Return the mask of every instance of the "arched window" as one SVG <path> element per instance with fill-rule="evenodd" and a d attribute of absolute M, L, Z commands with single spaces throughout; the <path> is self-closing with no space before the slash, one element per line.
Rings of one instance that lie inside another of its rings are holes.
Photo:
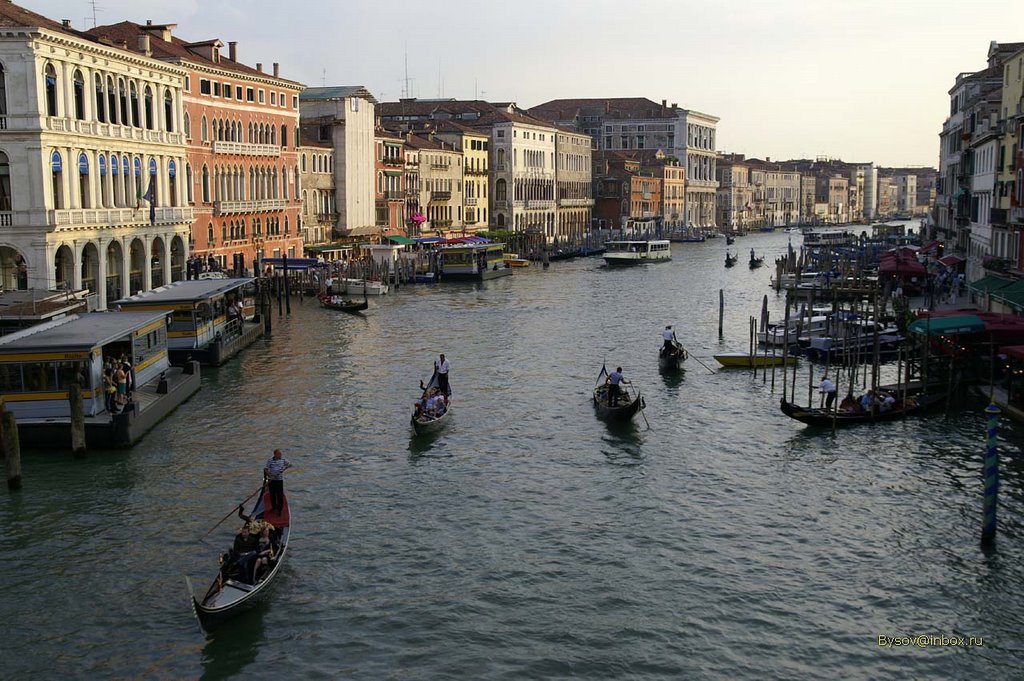
<path fill-rule="evenodd" d="M 5 153 L 0 152 L 0 211 L 8 212 L 12 210 L 12 199 L 10 183 L 10 167 L 8 158 Z"/>
<path fill-rule="evenodd" d="M 115 153 L 110 156 L 110 168 L 113 206 L 120 207 L 124 205 L 123 200 L 121 178 L 119 170 L 119 160 Z"/>
<path fill-rule="evenodd" d="M 288 236 L 290 232 L 289 227 L 289 221 L 287 215 L 284 219 L 284 236 Z"/>
<path fill-rule="evenodd" d="M 123 196 L 122 194 L 123 205 L 127 206 L 130 205 L 131 195 L 131 184 L 130 163 L 127 156 L 122 156 L 121 162 L 121 166 L 123 189 Z"/>
<path fill-rule="evenodd" d="M 141 200 L 144 194 L 142 176 L 142 163 L 140 158 L 136 157 L 133 163 L 135 187 L 135 193 L 137 200 L 136 204 L 138 208 L 141 204 Z"/>
<path fill-rule="evenodd" d="M 191 139 L 191 126 L 189 113 L 185 112 L 183 122 L 184 128 L 184 132 L 186 139 Z"/>
<path fill-rule="evenodd" d="M 166 90 L 164 98 L 164 108 L 165 130 L 169 132 L 173 132 L 175 128 L 174 123 L 174 102 L 170 90 Z"/>
<path fill-rule="evenodd" d="M 118 123 L 117 106 L 117 96 L 113 78 L 109 76 L 107 78 L 106 90 L 107 100 L 107 110 L 109 122 L 114 123 Z"/>
<path fill-rule="evenodd" d="M 505 149 L 497 149 L 497 164 L 501 167 L 505 163 L 505 159 L 506 155 Z"/>
<path fill-rule="evenodd" d="M 186 164 L 186 199 L 189 204 L 194 203 L 193 176 L 192 168 L 190 164 Z"/>
<path fill-rule="evenodd" d="M 89 188 L 89 163 L 87 155 L 83 151 L 78 158 L 79 174 L 79 196 L 81 208 L 91 208 Z"/>
<path fill-rule="evenodd" d="M 128 113 L 128 109 L 127 94 L 124 79 L 118 79 L 118 99 L 120 106 L 120 123 L 127 126 L 131 124 Z"/>
<path fill-rule="evenodd" d="M 281 194 L 282 194 L 281 198 L 287 200 L 288 198 L 288 172 L 287 168 L 283 167 L 281 173 L 282 181 L 281 186 L 282 190 Z"/>
<path fill-rule="evenodd" d="M 153 95 L 151 87 L 147 85 L 144 92 L 144 106 L 145 128 L 150 130 L 154 130 L 153 109 Z"/>
<path fill-rule="evenodd" d="M 74 114 L 76 119 L 81 120 L 85 120 L 85 95 L 84 91 L 85 83 L 81 72 L 76 69 L 74 73 L 73 80 Z"/>
<path fill-rule="evenodd" d="M 495 198 L 499 201 L 505 201 L 507 197 L 507 188 L 506 179 L 501 178 L 496 181 L 496 194 Z"/>
<path fill-rule="evenodd" d="M 51 176 L 52 196 L 54 209 L 60 209 L 64 208 L 63 186 L 62 163 L 62 159 L 58 151 L 54 151 L 51 156 Z"/>
<path fill-rule="evenodd" d="M 6 75 L 2 64 L 0 64 L 0 116 L 6 116 L 8 112 L 6 104 Z"/>
<path fill-rule="evenodd" d="M 106 113 L 105 98 L 103 88 L 103 82 L 102 78 L 98 73 L 94 77 L 96 108 L 96 119 L 100 122 L 106 122 L 107 118 Z"/>
<path fill-rule="evenodd" d="M 202 201 L 206 203 L 210 203 L 210 177 L 208 167 L 204 165 L 202 171 Z"/>
<path fill-rule="evenodd" d="M 135 127 L 142 127 L 140 116 L 139 101 L 138 93 L 136 83 L 130 80 L 129 87 L 130 113 L 131 117 L 131 124 Z"/>
<path fill-rule="evenodd" d="M 101 154 L 98 159 L 99 179 L 99 190 L 97 196 L 97 202 L 99 207 L 106 207 L 110 204 L 107 199 L 107 193 L 106 189 L 107 185 L 107 166 L 106 157 Z"/>
<path fill-rule="evenodd" d="M 57 78 L 56 71 L 52 64 L 47 64 L 44 70 L 46 109 L 47 116 L 58 116 L 57 86 Z"/>
<path fill-rule="evenodd" d="M 282 125 L 281 127 L 280 140 L 282 148 L 286 148 L 288 139 L 287 130 L 287 125 Z"/>
<path fill-rule="evenodd" d="M 295 193 L 297 197 L 301 189 L 301 179 L 299 173 L 298 165 L 294 169 L 295 185 Z"/>
<path fill-rule="evenodd" d="M 211 246 L 215 245 L 215 235 L 214 226 L 212 222 L 208 222 L 208 245 Z"/>
<path fill-rule="evenodd" d="M 276 144 L 276 126 L 269 126 L 269 144 L 274 145 Z"/>
<path fill-rule="evenodd" d="M 302 172 L 306 172 L 307 165 L 306 160 L 306 154 L 302 154 L 301 157 L 301 170 Z"/>
<path fill-rule="evenodd" d="M 206 117 L 204 114 L 201 120 L 201 142 L 208 142 L 209 140 L 208 122 Z"/>
<path fill-rule="evenodd" d="M 173 207 L 178 205 L 177 191 L 176 188 L 177 184 L 176 175 L 176 164 L 173 159 L 168 162 L 168 176 L 169 198 L 169 205 Z"/>

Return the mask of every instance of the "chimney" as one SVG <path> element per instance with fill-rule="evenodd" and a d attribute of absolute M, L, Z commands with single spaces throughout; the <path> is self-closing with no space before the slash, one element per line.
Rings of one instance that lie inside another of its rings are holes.
<path fill-rule="evenodd" d="M 262 73 L 263 69 L 263 64 L 258 62 L 256 64 L 256 69 L 257 71 Z"/>
<path fill-rule="evenodd" d="M 279 77 L 279 63 L 275 62 L 273 64 L 273 76 L 275 77 Z"/>
<path fill-rule="evenodd" d="M 151 19 L 147 19 L 146 21 L 146 25 L 149 26 L 153 25 L 152 24 L 152 20 Z"/>
<path fill-rule="evenodd" d="M 661 103 L 662 107 L 663 112 L 664 110 L 667 106 L 667 100 L 663 99 Z"/>
<path fill-rule="evenodd" d="M 139 35 L 138 46 L 139 51 L 143 53 L 147 56 L 151 56 L 152 54 L 150 40 L 150 36 L 146 34 Z"/>
<path fill-rule="evenodd" d="M 62 19 L 61 22 L 63 28 L 70 28 L 71 26 L 71 20 L 69 19 Z"/>
<path fill-rule="evenodd" d="M 237 61 L 237 41 L 229 41 L 228 45 L 229 47 L 229 59 L 232 61 Z"/>
<path fill-rule="evenodd" d="M 677 103 L 673 103 L 672 102 L 671 107 L 673 110 L 677 109 Z"/>

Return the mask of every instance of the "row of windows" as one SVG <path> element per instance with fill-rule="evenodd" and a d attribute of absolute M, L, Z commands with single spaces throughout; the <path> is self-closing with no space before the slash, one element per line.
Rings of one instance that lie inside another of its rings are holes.
<path fill-rule="evenodd" d="M 310 154 L 312 173 L 333 173 L 334 167 L 334 163 L 333 156 L 329 154 Z M 307 154 L 301 154 L 301 164 L 302 172 L 307 172 Z"/>
<path fill-rule="evenodd" d="M 256 238 L 264 236 L 285 237 L 290 236 L 289 220 L 287 215 L 282 222 L 280 218 L 273 217 L 264 219 L 260 218 L 252 218 L 252 237 Z M 244 240 L 248 238 L 248 225 L 247 220 L 243 219 L 225 221 L 221 226 L 221 244 L 228 241 Z M 218 246 L 213 222 L 209 222 L 207 232 L 207 244 L 211 247 Z"/>
<path fill-rule="evenodd" d="M 60 151 L 53 150 L 50 159 L 52 201 L 55 209 L 71 208 L 120 207 L 138 206 L 143 199 L 153 204 L 178 205 L 177 186 L 177 165 L 174 159 L 168 159 L 163 169 L 169 196 L 161 196 L 158 178 L 158 161 L 151 156 L 145 166 L 145 173 L 150 177 L 144 188 L 144 166 L 141 158 L 124 155 L 100 153 L 95 159 L 92 153 L 79 152 L 76 159 L 77 182 L 70 180 L 67 185 L 71 196 L 65 195 L 65 163 Z"/>
<path fill-rule="evenodd" d="M 200 138 L 202 142 L 217 141 L 225 141 L 254 144 L 278 145 L 277 127 L 269 123 L 248 123 L 247 135 L 243 135 L 245 131 L 240 121 L 229 121 L 218 119 L 213 119 L 212 124 L 208 123 L 207 117 L 203 114 L 201 122 Z M 288 141 L 287 126 L 282 124 L 280 128 L 280 142 L 282 148 L 286 148 Z M 184 121 L 184 128 L 185 134 L 188 139 L 192 138 L 190 115 L 186 111 Z M 297 129 L 295 144 L 299 145 Z"/>
<path fill-rule="evenodd" d="M 47 63 L 43 70 L 46 115 L 71 117 L 81 120 L 92 120 L 154 130 L 161 121 L 155 108 L 156 100 L 162 103 L 162 129 L 171 132 L 175 130 L 175 97 L 171 89 L 158 89 L 156 93 L 150 84 L 145 84 L 140 94 L 139 85 L 135 80 L 96 73 L 92 74 L 93 97 L 87 94 L 87 81 L 81 69 L 75 69 L 72 75 L 72 102 L 66 102 L 57 69 L 53 63 Z"/>
<path fill-rule="evenodd" d="M 205 78 L 200 78 L 200 95 L 208 95 L 229 100 L 233 99 L 239 101 L 254 102 L 265 105 L 267 97 L 265 90 L 246 86 L 243 92 L 243 86 L 226 82 L 213 81 Z M 269 96 L 270 105 L 283 108 L 287 108 L 288 99 L 286 93 L 282 92 L 270 91 Z M 292 109 L 298 108 L 298 95 L 292 95 Z M 185 91 L 191 91 L 191 79 L 187 77 L 185 83 Z"/>
<path fill-rule="evenodd" d="M 72 385 L 78 384 L 84 389 L 89 389 L 91 385 L 87 361 L 41 361 L 39 362 L 9 363 L 0 364 L 0 393 L 48 392 L 69 390 Z"/>
<path fill-rule="evenodd" d="M 202 202 L 209 203 L 216 201 L 242 201 L 247 200 L 288 199 L 292 174 L 287 167 L 282 167 L 279 175 L 277 167 L 254 167 L 244 168 L 240 166 L 214 166 L 212 178 L 208 166 L 204 165 L 201 172 Z M 297 166 L 294 170 L 295 186 L 295 196 L 301 191 L 301 182 Z M 190 165 L 187 169 L 189 201 L 192 202 L 192 173 Z"/>

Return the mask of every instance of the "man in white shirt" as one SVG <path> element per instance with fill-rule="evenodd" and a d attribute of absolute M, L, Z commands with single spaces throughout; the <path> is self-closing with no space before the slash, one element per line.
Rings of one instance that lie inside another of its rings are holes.
<path fill-rule="evenodd" d="M 825 410 L 831 410 L 831 409 L 836 397 L 836 385 L 826 376 L 821 382 L 819 389 L 821 393 L 825 395 Z"/>
<path fill-rule="evenodd" d="M 662 355 L 671 352 L 674 348 L 674 344 L 677 340 L 671 325 L 667 325 L 662 333 L 664 342 L 663 346 Z"/>
<path fill-rule="evenodd" d="M 438 375 L 438 386 L 441 390 L 442 394 L 446 396 L 450 396 L 449 376 L 450 364 L 446 359 L 444 354 L 442 353 L 439 358 L 440 361 L 435 363 L 435 368 Z"/>

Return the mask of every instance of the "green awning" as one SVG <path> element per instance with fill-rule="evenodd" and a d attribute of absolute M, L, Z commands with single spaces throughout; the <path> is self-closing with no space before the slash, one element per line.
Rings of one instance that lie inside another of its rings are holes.
<path fill-rule="evenodd" d="M 403 245 L 415 245 L 417 242 L 413 239 L 407 237 L 401 236 L 389 236 L 388 239 L 391 242 Z"/>
<path fill-rule="evenodd" d="M 1003 278 L 989 275 L 973 282 L 969 283 L 968 288 L 970 291 L 983 294 L 992 292 L 1001 289 L 1014 283 L 1013 281 Z"/>
<path fill-rule="evenodd" d="M 909 325 L 908 330 L 913 333 L 933 335 L 946 335 L 964 333 L 977 333 L 985 330 L 985 322 L 976 315 L 959 315 L 946 317 L 935 317 L 928 319 L 920 319 Z"/>
<path fill-rule="evenodd" d="M 384 170 L 384 174 L 388 176 L 402 176 L 404 173 L 404 171 L 398 170 L 386 170 L 388 169 Z"/>

